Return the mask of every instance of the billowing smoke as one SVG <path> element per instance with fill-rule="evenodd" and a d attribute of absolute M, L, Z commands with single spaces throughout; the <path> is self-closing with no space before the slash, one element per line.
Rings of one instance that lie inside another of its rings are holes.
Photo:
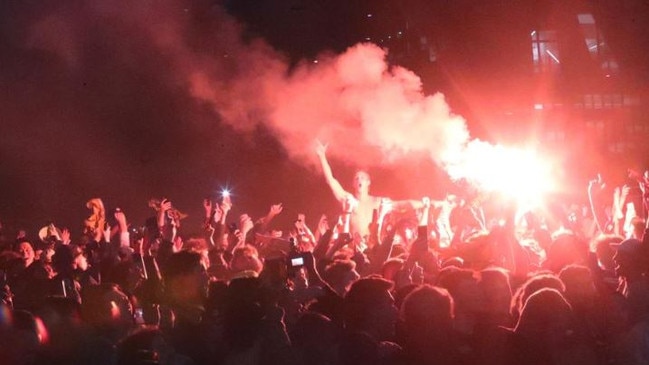
<path fill-rule="evenodd" d="M 313 154 L 311 146 L 315 138 L 332 145 L 329 150 L 339 158 L 351 160 L 358 164 L 367 165 L 380 162 L 372 152 L 380 151 L 385 159 L 393 160 L 413 152 L 425 152 L 441 163 L 449 153 L 455 154 L 469 139 L 464 119 L 452 114 L 442 94 L 427 96 L 422 94 L 421 81 L 415 74 L 401 67 L 389 67 L 386 62 L 386 52 L 373 44 L 358 44 L 339 56 L 319 59 L 317 64 L 303 63 L 289 74 L 279 67 L 267 67 L 265 71 L 237 80 L 233 89 L 235 102 L 218 98 L 218 89 L 205 89 L 211 85 L 219 85 L 216 81 L 210 82 L 202 78 L 193 78 L 195 94 L 213 103 L 218 110 L 223 112 L 226 120 L 234 125 L 248 127 L 255 122 L 268 124 L 293 157 L 306 158 Z M 249 111 L 261 111 L 261 114 L 253 113 Z M 240 118 L 247 118 L 244 123 Z"/>
<path fill-rule="evenodd" d="M 471 140 L 464 119 L 452 113 L 442 94 L 424 95 L 420 78 L 411 71 L 386 63 L 386 51 L 372 44 L 357 44 L 339 55 L 323 54 L 316 59 L 293 64 L 261 39 L 242 40 L 242 27 L 220 7 L 206 2 L 161 1 L 91 0 L 80 2 L 4 3 L 1 41 L 3 66 L 0 81 L 14 92 L 0 99 L 6 128 L 31 133 L 29 144 L 7 132 L 0 139 L 0 152 L 6 156 L 20 156 L 3 170 L 27 193 L 44 192 L 34 198 L 66 211 L 48 192 L 52 185 L 72 190 L 79 205 L 94 196 L 130 194 L 129 199 L 145 199 L 182 186 L 187 179 L 219 168 L 236 174 L 242 171 L 242 163 L 216 166 L 205 161 L 218 156 L 222 161 L 239 152 L 228 146 L 234 138 L 223 133 L 207 138 L 212 126 L 228 125 L 241 136 L 263 129 L 276 137 L 292 160 L 310 166 L 314 161 L 314 141 L 329 143 L 329 155 L 358 165 L 372 166 L 411 156 L 430 158 L 442 166 L 457 164 Z M 128 191 L 115 188 L 114 180 L 134 188 Z M 205 146 L 219 151 L 209 153 Z"/>
<path fill-rule="evenodd" d="M 74 32 L 88 26 L 80 23 L 99 18 L 125 37 L 135 34 L 146 39 L 169 66 L 167 79 L 184 89 L 193 97 L 212 106 L 216 115 L 239 131 L 250 132 L 260 124 L 270 129 L 292 157 L 306 162 L 313 158 L 313 142 L 318 139 L 331 145 L 329 150 L 332 155 L 366 166 L 401 157 L 413 152 L 425 153 L 440 163 L 450 153 L 455 155 L 469 138 L 464 119 L 451 112 L 442 94 L 427 96 L 422 93 L 421 80 L 413 72 L 397 66 L 390 67 L 386 61 L 386 51 L 372 44 L 357 44 L 338 56 L 322 56 L 314 63 L 306 61 L 291 69 L 280 54 L 259 39 L 244 45 L 238 25 L 218 8 L 211 8 L 211 34 L 200 36 L 207 39 L 207 46 L 194 44 L 191 21 L 196 21 L 177 6 L 139 2 L 107 5 L 101 1 L 93 1 L 83 10 L 87 14 L 61 13 L 46 17 L 33 25 L 29 39 L 31 45 L 58 54 L 72 69 L 78 65 L 80 36 Z M 128 50 L 116 50 L 128 61 Z"/>

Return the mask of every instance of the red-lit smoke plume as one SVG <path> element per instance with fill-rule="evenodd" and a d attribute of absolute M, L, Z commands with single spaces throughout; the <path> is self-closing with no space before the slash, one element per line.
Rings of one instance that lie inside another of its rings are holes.
<path fill-rule="evenodd" d="M 219 8 L 211 8 L 210 23 L 200 36 L 204 43 L 196 41 L 190 18 L 182 7 L 171 3 L 129 2 L 106 2 L 97 0 L 88 2 L 79 12 L 60 12 L 44 17 L 33 25 L 28 38 L 30 46 L 56 54 L 73 69 L 78 66 L 83 34 L 79 34 L 92 19 L 100 19 L 103 25 L 114 27 L 118 45 L 120 37 L 140 37 L 159 57 L 165 73 L 160 79 L 182 90 L 197 102 L 209 106 L 215 112 L 215 122 L 219 119 L 241 132 L 251 132 L 260 124 L 272 131 L 291 157 L 297 161 L 308 163 L 314 159 L 313 142 L 317 139 L 330 145 L 330 155 L 360 165 L 369 166 L 395 160 L 413 154 L 420 157 L 425 154 L 447 170 L 453 178 L 466 178 L 486 188 L 497 189 L 489 178 L 491 170 L 508 159 L 483 159 L 517 153 L 482 142 L 472 142 L 464 119 L 451 111 L 442 94 L 423 95 L 420 77 L 402 67 L 387 65 L 385 50 L 368 43 L 355 45 L 340 55 L 322 55 L 316 63 L 304 61 L 291 69 L 282 55 L 260 40 L 245 43 L 241 41 L 240 26 Z M 114 47 L 125 64 L 139 62 L 133 55 L 134 49 Z"/>

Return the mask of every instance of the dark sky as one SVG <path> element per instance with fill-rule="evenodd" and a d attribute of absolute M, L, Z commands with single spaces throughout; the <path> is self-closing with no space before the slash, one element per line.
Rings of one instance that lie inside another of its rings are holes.
<path fill-rule="evenodd" d="M 208 1 L 124 1 L 0 1 L 0 215 L 0 220 L 11 228 L 26 227 L 33 231 L 53 220 L 60 227 L 68 226 L 77 234 L 88 211 L 83 206 L 89 198 L 101 197 L 108 209 L 120 206 L 134 224 L 139 225 L 152 213 L 146 202 L 152 197 L 168 197 L 181 210 L 191 214 L 186 223 L 193 229 L 201 219 L 201 199 L 227 185 L 233 190 L 234 215 L 246 211 L 255 217 L 264 214 L 271 204 L 281 202 L 285 205 L 284 224 L 301 211 L 306 213 L 314 226 L 318 214 L 336 212 L 336 204 L 323 180 L 312 166 L 293 163 L 277 138 L 262 125 L 248 128 L 244 134 L 235 126 L 223 123 L 218 110 L 188 93 L 185 77 L 196 64 L 206 65 L 213 80 L 233 81 L 248 65 L 236 56 L 245 53 L 246 44 L 239 41 L 239 29 L 221 8 Z M 270 50 L 289 65 L 302 56 L 315 55 L 321 49 L 340 50 L 347 46 L 341 29 L 328 35 L 307 32 L 293 49 L 308 45 L 292 57 L 289 51 Z M 376 170 L 377 176 L 386 176 L 382 183 L 375 182 L 375 190 L 387 192 L 390 185 L 402 185 L 404 178 L 390 169 Z M 354 166 L 334 160 L 333 165 L 343 182 L 350 181 Z M 333 12 L 324 22 L 342 22 Z"/>

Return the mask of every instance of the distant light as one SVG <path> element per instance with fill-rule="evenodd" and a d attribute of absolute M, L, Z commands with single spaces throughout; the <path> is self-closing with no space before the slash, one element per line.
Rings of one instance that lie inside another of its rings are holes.
<path fill-rule="evenodd" d="M 370 13 L 368 13 L 367 16 L 367 18 L 371 18 L 373 15 Z"/>
<path fill-rule="evenodd" d="M 226 58 L 230 56 L 226 53 L 227 54 L 223 54 L 223 57 Z"/>
<path fill-rule="evenodd" d="M 593 15 L 589 13 L 585 13 L 583 14 L 579 14 L 577 15 L 578 21 L 581 24 L 595 24 L 595 20 Z"/>
<path fill-rule="evenodd" d="M 539 103 L 535 103 L 537 104 L 534 104 L 534 109 L 537 110 L 543 110 L 544 108 L 543 104 Z"/>
<path fill-rule="evenodd" d="M 530 35 L 533 37 L 534 35 L 535 37 L 536 32 L 537 31 L 533 30 Z"/>
<path fill-rule="evenodd" d="M 317 58 L 316 60 L 313 61 L 314 64 L 317 64 L 318 62 Z"/>
<path fill-rule="evenodd" d="M 610 78 L 612 76 L 610 74 L 606 74 L 605 76 L 606 78 Z"/>
<path fill-rule="evenodd" d="M 372 39 L 370 37 L 366 37 L 365 39 L 366 41 L 370 41 Z"/>
<path fill-rule="evenodd" d="M 560 64 L 560 62 L 558 58 L 549 50 L 546 50 L 546 53 L 558 64 Z"/>
<path fill-rule="evenodd" d="M 398 31 L 398 35 L 402 35 L 402 31 Z"/>

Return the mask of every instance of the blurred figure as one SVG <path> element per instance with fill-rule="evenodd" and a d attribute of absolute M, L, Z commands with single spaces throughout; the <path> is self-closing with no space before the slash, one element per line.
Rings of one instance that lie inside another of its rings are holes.
<path fill-rule="evenodd" d="M 574 315 L 570 306 L 561 293 L 555 289 L 543 288 L 532 294 L 524 304 L 518 322 L 513 330 L 509 347 L 509 364 L 576 365 L 576 364 L 591 365 L 599 362 L 591 342 L 583 333 L 577 330 Z"/>
<path fill-rule="evenodd" d="M 469 363 L 462 359 L 456 335 L 453 329 L 454 325 L 454 300 L 446 289 L 425 285 L 414 290 L 405 297 L 400 313 L 401 325 L 400 331 L 404 352 L 405 363 L 411 365 L 439 364 L 445 365 Z"/>
<path fill-rule="evenodd" d="M 618 290 L 626 299 L 629 311 L 629 321 L 633 324 L 649 318 L 649 280 L 646 276 L 646 261 L 642 254 L 642 242 L 636 239 L 631 238 L 625 240 L 618 244 L 610 245 L 615 248 L 616 253 L 613 259 L 616 265 L 615 271 L 621 281 Z"/>

